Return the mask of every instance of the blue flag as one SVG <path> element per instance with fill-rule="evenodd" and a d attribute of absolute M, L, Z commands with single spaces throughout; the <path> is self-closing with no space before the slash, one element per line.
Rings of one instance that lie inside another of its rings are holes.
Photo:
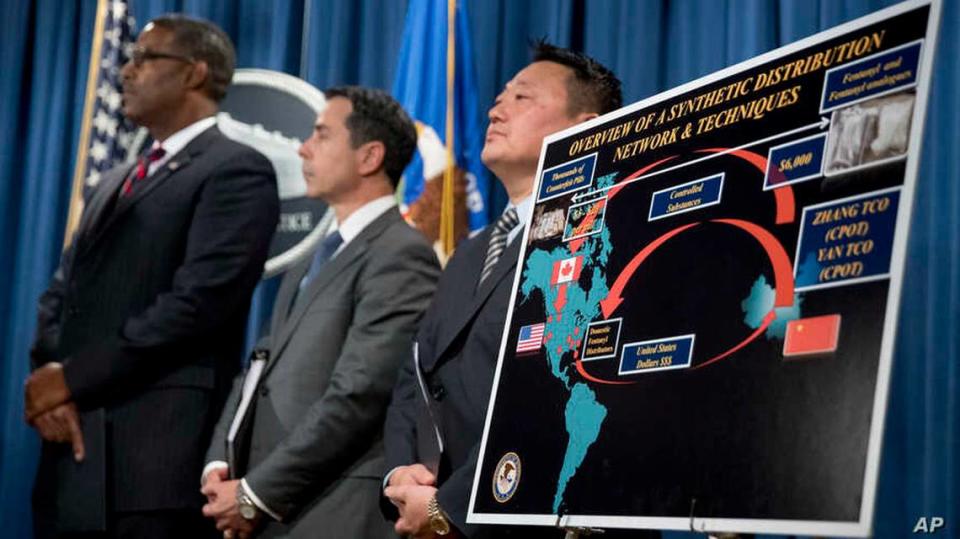
<path fill-rule="evenodd" d="M 446 145 L 448 108 L 451 109 L 453 121 L 453 158 L 457 167 L 463 171 L 466 179 L 466 193 L 467 223 L 470 231 L 478 230 L 487 224 L 487 205 L 490 182 L 489 176 L 480 159 L 484 138 L 484 130 L 481 124 L 468 23 L 465 10 L 465 0 L 411 0 L 408 6 L 393 93 L 417 124 L 418 136 L 418 151 L 405 171 L 401 196 L 404 205 L 412 204 L 424 193 L 426 181 L 441 181 L 447 161 Z M 448 8 L 455 5 L 454 45 L 455 55 L 452 76 L 448 71 Z M 448 99 L 448 86 L 453 83 L 452 104 Z"/>

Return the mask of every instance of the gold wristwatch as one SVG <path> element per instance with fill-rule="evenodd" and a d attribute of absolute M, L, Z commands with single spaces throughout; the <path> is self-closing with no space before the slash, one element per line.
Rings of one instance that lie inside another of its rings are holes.
<path fill-rule="evenodd" d="M 449 534 L 451 530 L 449 522 L 446 516 L 439 505 L 436 495 L 434 495 L 428 503 L 427 510 L 428 521 L 431 531 L 438 535 L 443 536 Z"/>

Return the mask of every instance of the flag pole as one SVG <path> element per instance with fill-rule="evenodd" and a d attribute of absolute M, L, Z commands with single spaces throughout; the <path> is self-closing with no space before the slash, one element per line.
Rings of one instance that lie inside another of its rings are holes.
<path fill-rule="evenodd" d="M 305 81 L 307 80 L 308 61 L 310 26 L 310 18 L 312 15 L 312 0 L 305 0 L 303 12 L 303 22 L 301 26 L 301 39 L 300 56 L 299 77 Z"/>
<path fill-rule="evenodd" d="M 448 256 L 452 253 L 455 247 L 455 221 L 454 184 L 456 163 L 454 153 L 455 67 L 456 53 L 455 44 L 456 0 L 448 0 L 447 70 L 446 128 L 446 141 L 447 165 L 444 172 L 441 206 L 440 239 L 444 254 Z"/>
<path fill-rule="evenodd" d="M 81 128 L 80 138 L 78 145 L 67 220 L 63 246 L 65 250 L 72 241 L 74 232 L 78 226 L 83 207 L 82 192 L 85 179 L 84 174 L 89 150 L 92 113 L 96 96 L 96 85 L 99 72 L 105 22 L 107 10 L 107 0 L 98 0 L 91 51 Z"/>

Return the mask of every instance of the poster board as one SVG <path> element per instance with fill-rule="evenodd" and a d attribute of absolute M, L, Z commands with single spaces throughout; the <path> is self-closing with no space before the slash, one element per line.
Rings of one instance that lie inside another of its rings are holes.
<path fill-rule="evenodd" d="M 468 522 L 573 527 L 630 528 L 863 536 L 870 534 L 905 255 L 940 6 L 938 1 L 911 1 L 871 14 L 684 85 L 545 139 L 534 189 L 535 202 L 525 231 L 470 502 Z"/>

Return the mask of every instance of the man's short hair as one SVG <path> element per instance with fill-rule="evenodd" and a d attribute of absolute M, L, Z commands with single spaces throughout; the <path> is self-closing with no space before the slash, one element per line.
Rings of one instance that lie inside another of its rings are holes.
<path fill-rule="evenodd" d="M 350 133 L 351 144 L 354 149 L 370 141 L 380 141 L 385 145 L 384 168 L 395 190 L 416 148 L 417 133 L 413 122 L 398 102 L 385 91 L 355 86 L 339 86 L 327 89 L 324 93 L 327 99 L 338 97 L 346 98 L 351 102 L 352 111 L 345 123 Z"/>
<path fill-rule="evenodd" d="M 173 42 L 180 52 L 197 61 L 204 61 L 208 67 L 208 75 L 205 89 L 209 97 L 218 102 L 222 100 L 232 79 L 236 61 L 235 49 L 229 37 L 224 31 L 211 22 L 186 16 L 181 14 L 166 14 L 150 21 L 154 26 L 167 29 L 173 33 Z"/>
<path fill-rule="evenodd" d="M 620 108 L 622 104 L 621 81 L 606 67 L 594 59 L 582 53 L 559 47 L 541 40 L 532 44 L 533 52 L 533 62 L 548 61 L 566 66 L 574 72 L 567 84 L 568 96 L 568 113 L 571 117 L 582 112 L 604 114 Z"/>

